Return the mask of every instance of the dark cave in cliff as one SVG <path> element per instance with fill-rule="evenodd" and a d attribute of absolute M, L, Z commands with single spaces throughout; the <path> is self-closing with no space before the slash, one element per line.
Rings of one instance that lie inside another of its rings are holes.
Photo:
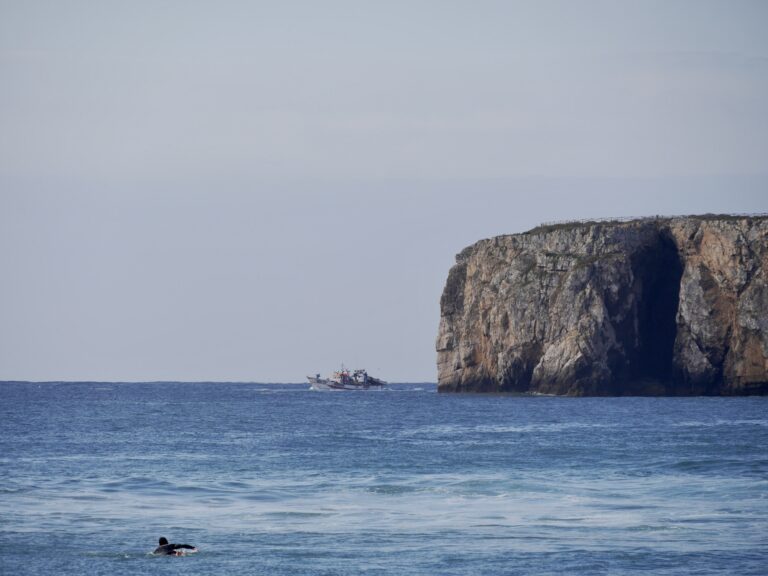
<path fill-rule="evenodd" d="M 652 380 L 666 384 L 671 383 L 673 376 L 673 357 L 677 326 L 676 319 L 679 302 L 679 295 L 683 266 L 676 245 L 670 236 L 661 233 L 658 244 L 640 253 L 633 264 L 637 280 L 641 285 L 641 295 L 637 310 L 637 329 L 638 345 L 634 360 L 630 365 L 630 376 L 638 380 Z"/>

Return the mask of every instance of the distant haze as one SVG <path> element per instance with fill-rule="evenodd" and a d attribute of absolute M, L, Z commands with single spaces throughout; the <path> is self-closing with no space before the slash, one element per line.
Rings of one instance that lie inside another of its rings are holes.
<path fill-rule="evenodd" d="M 768 2 L 759 1 L 534 1 L 287 2 L 0 1 L 0 379 L 59 380 L 231 380 L 295 382 L 346 363 L 393 381 L 436 381 L 435 351 L 441 289 L 456 252 L 481 238 L 527 230 L 543 221 L 589 217 L 768 211 Z"/>

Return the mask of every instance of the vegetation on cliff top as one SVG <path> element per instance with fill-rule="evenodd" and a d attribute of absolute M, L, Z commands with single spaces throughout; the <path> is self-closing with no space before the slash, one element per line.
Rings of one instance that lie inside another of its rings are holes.
<path fill-rule="evenodd" d="M 663 216 L 659 215 L 638 217 L 614 217 L 591 219 L 545 222 L 534 228 L 523 233 L 524 235 L 541 234 L 561 230 L 569 230 L 587 226 L 612 226 L 636 223 L 645 223 L 657 221 L 667 221 L 675 219 L 689 219 L 702 221 L 715 220 L 722 220 L 727 221 L 764 219 L 768 218 L 768 213 L 742 214 L 715 214 L 710 213 L 701 215 Z"/>

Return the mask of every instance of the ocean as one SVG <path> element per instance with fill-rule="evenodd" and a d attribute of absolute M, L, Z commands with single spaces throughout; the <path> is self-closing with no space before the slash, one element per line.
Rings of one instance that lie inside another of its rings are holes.
<path fill-rule="evenodd" d="M 380 392 L 310 392 L 306 386 L 208 383 L 0 383 L 0 572 L 4 575 L 130 574 L 383 575 L 573 575 L 768 574 L 768 398 L 566 398 L 436 394 L 435 385 L 398 385 Z M 200 552 L 183 557 L 150 556 L 160 536 L 197 546 Z"/>

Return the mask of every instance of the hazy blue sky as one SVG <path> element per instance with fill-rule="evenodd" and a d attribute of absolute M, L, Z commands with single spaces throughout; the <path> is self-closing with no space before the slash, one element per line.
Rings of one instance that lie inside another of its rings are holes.
<path fill-rule="evenodd" d="M 455 253 L 482 237 L 523 231 L 547 220 L 604 216 L 768 211 L 768 1 L 722 1 L 350 1 L 0 1 L 0 379 L 210 380 L 301 381 L 307 373 L 330 371 L 341 362 L 367 368 L 392 381 L 435 381 L 435 341 L 441 289 Z"/>

